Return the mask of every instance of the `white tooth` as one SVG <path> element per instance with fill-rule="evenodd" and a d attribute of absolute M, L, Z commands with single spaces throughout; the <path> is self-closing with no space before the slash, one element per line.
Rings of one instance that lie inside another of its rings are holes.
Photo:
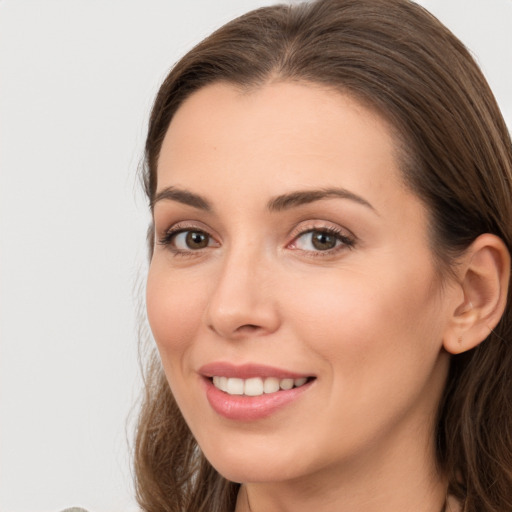
<path fill-rule="evenodd" d="M 221 377 L 217 376 L 214 376 L 213 379 L 213 384 L 216 388 L 220 389 L 220 381 Z"/>
<path fill-rule="evenodd" d="M 283 390 L 288 390 L 292 388 L 293 388 L 294 383 L 294 379 L 289 378 L 285 378 L 280 381 L 280 388 Z"/>
<path fill-rule="evenodd" d="M 303 378 L 298 378 L 294 380 L 294 383 L 295 387 L 299 387 L 305 384 L 307 380 L 307 378 L 305 377 Z"/>
<path fill-rule="evenodd" d="M 253 378 L 245 379 L 244 394 L 250 396 L 258 396 L 263 394 L 263 382 L 261 378 L 257 377 Z"/>
<path fill-rule="evenodd" d="M 265 393 L 273 393 L 279 391 L 280 387 L 279 386 L 279 379 L 273 377 L 269 377 L 264 380 L 263 387 L 264 394 Z"/>
<path fill-rule="evenodd" d="M 244 381 L 243 379 L 235 378 L 228 378 L 227 381 L 227 387 L 226 392 L 231 395 L 243 395 L 244 391 Z"/>
<path fill-rule="evenodd" d="M 219 378 L 219 387 L 221 391 L 227 392 L 227 388 L 228 378 L 224 376 L 220 377 Z"/>

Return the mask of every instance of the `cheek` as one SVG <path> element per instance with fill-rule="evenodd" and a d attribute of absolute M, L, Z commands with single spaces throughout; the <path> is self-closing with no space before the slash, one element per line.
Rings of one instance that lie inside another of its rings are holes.
<path fill-rule="evenodd" d="M 158 261 L 153 261 L 149 269 L 146 294 L 147 313 L 150 326 L 165 366 L 173 361 L 172 355 L 176 355 L 185 352 L 199 325 L 203 309 L 202 303 L 206 296 L 204 289 L 200 282 L 186 278 L 178 271 L 170 271 Z"/>
<path fill-rule="evenodd" d="M 325 401 L 323 405 L 332 425 L 343 425 L 344 449 L 351 451 L 376 434 L 376 429 L 385 433 L 412 410 L 421 416 L 420 424 L 435 406 L 440 381 L 435 370 L 441 349 L 440 322 L 438 316 L 438 301 L 431 290 L 431 277 L 413 276 L 400 273 L 388 273 L 382 279 L 376 274 L 360 273 L 349 276 L 345 273 L 323 283 L 317 279 L 310 287 L 306 281 L 302 294 L 293 298 L 295 306 L 293 317 L 297 319 L 294 334 L 307 348 L 311 361 L 321 360 L 319 386 L 324 391 Z M 325 437 L 332 439 L 340 435 L 337 428 L 331 429 Z"/>
<path fill-rule="evenodd" d="M 332 276 L 303 282 L 302 293 L 289 298 L 294 304 L 293 318 L 299 319 L 296 335 L 305 341 L 331 366 L 343 366 L 345 376 L 347 372 L 360 373 L 366 368 L 377 374 L 410 360 L 419 362 L 430 353 L 432 358 L 436 357 L 441 341 L 441 330 L 436 330 L 436 323 L 440 328 L 438 301 L 431 285 L 433 276 L 427 271 L 420 273 L 401 268 L 400 272 L 356 272 L 340 274 L 338 280 Z"/>

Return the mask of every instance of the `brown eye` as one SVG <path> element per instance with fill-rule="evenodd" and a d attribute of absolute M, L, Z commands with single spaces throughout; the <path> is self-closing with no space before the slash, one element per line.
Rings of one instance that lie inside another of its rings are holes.
<path fill-rule="evenodd" d="M 296 239 L 295 244 L 296 248 L 306 251 L 328 251 L 335 248 L 341 244 L 340 235 L 326 230 L 311 230 L 306 232 L 305 232 Z"/>
<path fill-rule="evenodd" d="M 328 228 L 319 228 L 306 230 L 296 237 L 292 244 L 292 248 L 311 253 L 323 253 L 332 254 L 338 250 L 346 248 L 348 249 L 353 247 L 355 242 L 353 238 L 345 235 L 340 231 Z"/>
<path fill-rule="evenodd" d="M 209 234 L 205 232 L 197 230 L 184 230 L 168 234 L 162 242 L 164 245 L 168 245 L 181 252 L 200 250 L 215 245 L 215 242 Z"/>
<path fill-rule="evenodd" d="M 185 236 L 185 243 L 187 248 L 196 250 L 208 247 L 209 243 L 209 235 L 203 232 L 197 231 L 188 231 L 184 232 Z"/>
<path fill-rule="evenodd" d="M 317 231 L 312 231 L 311 234 L 311 243 L 313 247 L 317 250 L 322 251 L 332 249 L 336 247 L 337 241 L 337 237 L 327 232 Z"/>

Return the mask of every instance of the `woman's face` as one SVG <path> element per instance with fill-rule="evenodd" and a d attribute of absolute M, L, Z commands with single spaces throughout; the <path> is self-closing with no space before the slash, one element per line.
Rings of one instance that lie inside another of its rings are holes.
<path fill-rule="evenodd" d="M 280 481 L 365 468 L 365 462 L 385 461 L 390 453 L 406 462 L 417 455 L 431 457 L 434 415 L 445 382 L 448 360 L 441 344 L 457 294 L 451 284 L 441 285 L 429 248 L 426 211 L 419 199 L 402 184 L 391 129 L 381 117 L 347 96 L 312 85 L 275 83 L 244 93 L 227 84 L 210 85 L 192 95 L 178 110 L 165 136 L 158 164 L 158 187 L 154 206 L 155 244 L 147 286 L 148 316 L 169 384 L 186 421 L 208 459 L 228 479 L 244 482 Z"/>

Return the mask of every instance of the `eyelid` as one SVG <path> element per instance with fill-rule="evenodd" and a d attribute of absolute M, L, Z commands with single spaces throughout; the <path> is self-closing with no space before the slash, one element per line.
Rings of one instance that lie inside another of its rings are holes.
<path fill-rule="evenodd" d="M 309 220 L 301 222 L 291 230 L 289 234 L 289 238 L 293 239 L 307 232 L 318 230 L 319 231 L 323 230 L 328 231 L 338 232 L 343 235 L 350 239 L 357 240 L 357 237 L 348 229 L 336 223 L 330 221 L 320 220 Z"/>
<path fill-rule="evenodd" d="M 310 253 L 315 256 L 327 256 L 344 249 L 352 249 L 357 241 L 357 237 L 349 230 L 337 224 L 327 221 L 319 221 L 308 221 L 304 223 L 301 223 L 290 232 L 291 241 L 287 245 L 287 247 L 293 249 L 307 253 Z M 337 237 L 342 243 L 336 247 L 331 249 L 311 251 L 290 247 L 302 236 L 316 231 L 321 232 L 323 231 Z"/>
<path fill-rule="evenodd" d="M 301 222 L 290 231 L 287 238 L 290 240 L 286 245 L 287 248 L 311 254 L 313 256 L 325 256 L 332 255 L 341 250 L 352 249 L 357 241 L 357 237 L 349 230 L 333 222 L 322 220 L 309 220 Z M 157 242 L 166 247 L 176 254 L 183 255 L 198 255 L 203 251 L 212 247 L 219 247 L 221 244 L 219 237 L 214 231 L 200 221 L 189 220 L 175 222 L 162 232 L 156 229 Z M 331 234 L 337 238 L 341 243 L 331 249 L 319 250 L 310 250 L 292 247 L 299 237 L 315 231 L 324 232 Z M 206 247 L 197 249 L 180 249 L 172 245 L 173 238 L 180 233 L 188 231 L 204 232 L 214 243 L 210 244 Z"/>
<path fill-rule="evenodd" d="M 155 231 L 160 237 L 164 235 L 171 232 L 175 232 L 181 230 L 192 230 L 203 231 L 215 237 L 217 236 L 213 234 L 213 230 L 207 225 L 200 221 L 196 220 L 180 220 L 170 223 L 166 223 L 164 228 L 159 229 L 157 225 Z M 163 221 L 161 224 L 164 225 Z"/>
<path fill-rule="evenodd" d="M 159 244 L 169 247 L 173 252 L 181 254 L 188 253 L 196 253 L 201 252 L 202 249 L 196 249 L 184 250 L 173 247 L 171 242 L 172 238 L 181 233 L 189 231 L 193 231 L 202 232 L 209 236 L 211 240 L 215 241 L 216 247 L 220 245 L 218 238 L 212 230 L 201 222 L 197 221 L 180 221 L 174 223 L 162 232 L 156 231 Z"/>

